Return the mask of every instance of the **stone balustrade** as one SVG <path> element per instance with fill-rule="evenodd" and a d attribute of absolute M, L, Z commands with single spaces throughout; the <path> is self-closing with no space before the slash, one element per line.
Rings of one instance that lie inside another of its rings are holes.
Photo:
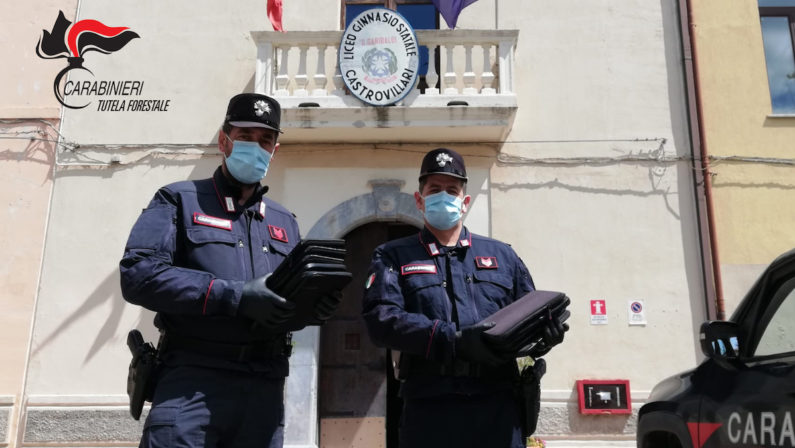
<path fill-rule="evenodd" d="M 513 85 L 514 51 L 518 35 L 518 30 L 415 30 L 420 45 L 428 49 L 427 71 L 410 94 L 398 104 L 413 107 L 438 107 L 454 105 L 497 107 L 516 107 Z M 284 108 L 305 107 L 340 108 L 367 106 L 347 92 L 338 67 L 338 48 L 344 31 L 297 31 L 285 32 L 256 31 L 251 34 L 257 46 L 257 60 L 255 74 L 255 91 L 277 97 Z"/>

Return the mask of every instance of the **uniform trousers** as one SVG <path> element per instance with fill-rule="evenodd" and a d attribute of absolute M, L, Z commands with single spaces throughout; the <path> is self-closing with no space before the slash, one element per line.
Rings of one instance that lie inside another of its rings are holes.
<path fill-rule="evenodd" d="M 404 399 L 404 407 L 401 419 L 399 442 L 400 448 L 435 448 L 444 447 L 467 448 L 524 448 L 525 444 L 521 434 L 520 418 L 517 400 L 511 392 L 506 390 L 493 393 L 472 395 L 456 394 L 429 397 Z"/>
<path fill-rule="evenodd" d="M 153 404 L 145 423 L 139 448 L 242 448 L 247 447 L 282 448 L 284 433 L 284 379 L 269 379 L 257 374 L 223 369 L 188 366 L 164 367 L 154 393 Z"/>

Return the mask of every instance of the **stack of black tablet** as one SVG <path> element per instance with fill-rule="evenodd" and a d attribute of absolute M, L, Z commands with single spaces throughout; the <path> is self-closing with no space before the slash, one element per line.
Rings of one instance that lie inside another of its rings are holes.
<path fill-rule="evenodd" d="M 496 326 L 484 332 L 484 338 L 495 351 L 517 357 L 529 355 L 538 344 L 542 343 L 544 330 L 553 318 L 563 323 L 570 317 L 570 312 L 566 309 L 571 301 L 564 293 L 549 291 L 533 291 L 500 310 L 483 320 L 483 322 L 495 322 Z"/>
<path fill-rule="evenodd" d="M 283 331 L 292 331 L 300 329 L 308 325 L 319 325 L 323 323 L 315 317 L 314 309 L 318 300 L 331 293 L 342 290 L 352 279 L 352 274 L 348 272 L 344 262 L 346 252 L 344 239 L 330 239 L 326 240 L 302 240 L 298 244 L 273 272 L 269 278 L 267 284 L 269 288 L 286 299 L 296 304 L 296 316 L 284 324 Z"/>

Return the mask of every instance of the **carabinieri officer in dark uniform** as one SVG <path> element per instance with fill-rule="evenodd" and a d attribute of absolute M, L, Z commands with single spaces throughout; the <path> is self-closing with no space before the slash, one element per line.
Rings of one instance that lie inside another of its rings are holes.
<path fill-rule="evenodd" d="M 363 303 L 363 316 L 372 339 L 377 345 L 401 351 L 400 376 L 403 380 L 401 390 L 404 406 L 400 430 L 401 448 L 444 447 L 520 448 L 525 446 L 521 433 L 519 410 L 512 388 L 518 372 L 515 360 L 502 358 L 483 342 L 482 332 L 492 327 L 493 323 L 477 324 L 496 311 L 534 289 L 532 278 L 523 262 L 509 245 L 493 239 L 473 234 L 461 222 L 472 198 L 465 193 L 467 176 L 463 158 L 451 149 L 439 148 L 427 153 L 422 162 L 416 204 L 425 217 L 425 227 L 416 235 L 388 242 L 376 249 L 369 272 Z"/>
<path fill-rule="evenodd" d="M 257 94 L 242 94 L 232 97 L 217 143 L 224 160 L 210 179 L 178 182 L 161 188 L 134 224 L 120 264 L 121 287 L 125 300 L 157 312 L 155 323 L 161 332 L 160 356 L 164 366 L 159 376 L 140 447 L 282 447 L 284 423 L 283 391 L 291 346 L 290 335 L 278 330 L 279 325 L 294 315 L 294 305 L 266 288 L 265 279 L 300 240 L 296 219 L 287 209 L 265 196 L 268 189 L 260 184 L 279 145 L 280 106 L 273 98 Z"/>

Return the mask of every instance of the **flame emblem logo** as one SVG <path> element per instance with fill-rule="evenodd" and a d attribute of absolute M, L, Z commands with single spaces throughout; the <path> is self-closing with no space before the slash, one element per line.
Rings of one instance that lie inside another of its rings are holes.
<path fill-rule="evenodd" d="M 70 70 L 81 69 L 93 73 L 83 66 L 84 56 L 88 51 L 96 51 L 107 54 L 118 51 L 133 39 L 141 37 L 127 27 L 109 27 L 96 20 L 81 20 L 74 23 L 65 18 L 63 12 L 59 11 L 58 17 L 50 32 L 43 30 L 36 48 L 36 54 L 43 59 L 67 58 L 68 66 L 59 72 L 54 81 L 53 89 L 57 99 L 63 106 L 73 109 L 80 109 L 89 105 L 75 106 L 64 103 L 64 96 L 59 88 L 60 81 Z"/>
<path fill-rule="evenodd" d="M 259 117 L 265 114 L 265 113 L 269 113 L 271 112 L 270 107 L 264 100 L 259 100 L 254 104 L 254 108 L 255 114 Z"/>
<path fill-rule="evenodd" d="M 438 164 L 440 167 L 444 167 L 448 162 L 452 162 L 453 160 L 451 156 L 449 154 L 445 153 L 441 153 L 437 155 L 436 160 Z"/>

